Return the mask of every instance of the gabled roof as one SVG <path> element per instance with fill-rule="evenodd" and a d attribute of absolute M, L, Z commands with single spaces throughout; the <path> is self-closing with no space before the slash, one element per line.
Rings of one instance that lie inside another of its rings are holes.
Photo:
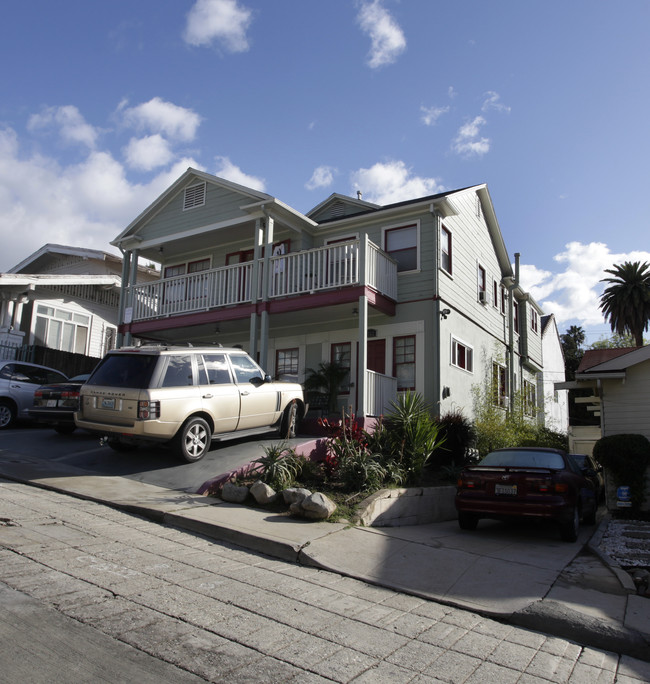
<path fill-rule="evenodd" d="M 644 349 L 635 347 L 630 347 L 626 348 L 618 348 L 596 349 L 586 350 L 577 370 L 576 373 L 584 373 L 592 369 L 597 370 L 596 367 L 608 363 L 637 349 Z"/>
<path fill-rule="evenodd" d="M 613 373 L 618 373 L 640 363 L 650 360 L 650 345 L 641 347 L 623 348 L 619 349 L 589 350 L 585 352 L 585 356 L 590 355 L 583 369 L 584 356 L 576 374 L 584 373 L 586 376 Z M 588 365 L 592 358 L 598 359 L 598 364 Z M 597 352 L 593 356 L 589 352 Z"/>
<path fill-rule="evenodd" d="M 93 259 L 103 261 L 110 260 L 116 262 L 121 262 L 121 257 L 99 250 L 47 243 L 39 249 L 15 266 L 9 269 L 8 273 L 16 273 L 25 272 L 33 273 L 39 271 L 27 271 L 30 265 L 35 264 L 45 257 L 59 255 L 75 256 L 84 259 Z"/>
<path fill-rule="evenodd" d="M 238 192 L 249 199 L 251 203 L 265 202 L 273 202 L 275 198 L 270 195 L 196 169 L 189 167 L 186 171 L 153 202 L 120 233 L 111 243 L 118 246 L 125 238 L 136 235 L 139 227 L 144 224 L 161 210 L 187 183 L 193 177 L 218 186 Z"/>
<path fill-rule="evenodd" d="M 332 193 L 328 198 L 307 212 L 306 216 L 318 221 L 318 215 L 322 216 L 319 222 L 329 219 L 335 220 L 343 216 L 350 216 L 380 208 L 380 205 L 365 201 L 360 198 L 355 198 L 337 193 Z"/>

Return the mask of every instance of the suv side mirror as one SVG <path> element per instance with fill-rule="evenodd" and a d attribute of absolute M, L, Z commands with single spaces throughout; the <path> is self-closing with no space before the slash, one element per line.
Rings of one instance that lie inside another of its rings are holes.
<path fill-rule="evenodd" d="M 265 374 L 264 379 L 264 383 L 269 383 L 273 381 L 272 378 L 270 374 Z"/>

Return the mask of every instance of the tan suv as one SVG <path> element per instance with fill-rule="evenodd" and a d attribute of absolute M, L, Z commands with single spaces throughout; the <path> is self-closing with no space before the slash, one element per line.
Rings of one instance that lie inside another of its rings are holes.
<path fill-rule="evenodd" d="M 187 462 L 199 461 L 209 449 L 212 439 L 252 434 L 278 427 L 283 437 L 294 437 L 297 423 L 303 416 L 305 409 L 302 386 L 296 383 L 274 382 L 245 352 L 238 348 L 141 346 L 110 351 L 104 358 L 81 389 L 79 410 L 75 415 L 75 423 L 79 427 L 105 436 L 107 444 L 117 451 L 131 450 L 141 443 L 170 442 L 178 455 Z"/>

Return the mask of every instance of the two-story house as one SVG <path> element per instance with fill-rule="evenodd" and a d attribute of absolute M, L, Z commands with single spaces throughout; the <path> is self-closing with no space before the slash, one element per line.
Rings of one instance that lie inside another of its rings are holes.
<path fill-rule="evenodd" d="M 410 389 L 420 392 L 437 413 L 460 409 L 472 417 L 472 387 L 492 383 L 494 402 L 506 409 L 517 392 L 526 396 L 526 410 L 534 417 L 538 403 L 538 375 L 543 372 L 541 309 L 518 285 L 518 259 L 511 265 L 487 187 L 481 185 L 382 206 L 335 193 L 305 215 L 267 194 L 190 168 L 112 242 L 124 252 L 123 295 L 120 307 L 120 343 L 131 344 L 135 339 L 243 346 L 274 377 L 303 380 L 307 369 L 316 369 L 320 362 L 335 360 L 349 367 L 349 380 L 342 389 L 339 405 L 351 407 L 360 417 L 384 413 L 400 392 Z M 161 280 L 136 285 L 135 274 L 140 259 L 161 263 Z"/>

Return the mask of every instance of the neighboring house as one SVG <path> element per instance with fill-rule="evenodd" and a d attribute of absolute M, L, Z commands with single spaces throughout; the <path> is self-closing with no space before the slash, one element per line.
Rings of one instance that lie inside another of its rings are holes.
<path fill-rule="evenodd" d="M 600 430 L 594 442 L 601 437 L 619 434 L 641 434 L 650 440 L 650 422 L 647 418 L 650 414 L 650 345 L 642 347 L 590 350 L 586 351 L 576 374 L 574 382 L 562 383 L 561 386 L 569 389 L 588 388 L 592 389 L 592 395 L 583 399 L 596 414 L 600 416 Z M 646 496 L 646 502 L 650 502 L 650 488 Z M 650 481 L 646 480 L 649 488 Z"/>
<path fill-rule="evenodd" d="M 99 358 L 116 344 L 118 307 L 121 284 L 122 258 L 101 251 L 51 244 L 47 244 L 5 273 L 0 274 L 0 343 L 13 346 L 34 345 Z M 155 269 L 142 267 L 138 271 L 138 278 L 142 280 L 159 279 L 159 274 Z"/>
<path fill-rule="evenodd" d="M 545 416 L 545 426 L 551 429 L 566 434 L 569 428 L 568 395 L 568 390 L 557 390 L 554 384 L 565 381 L 565 360 L 557 324 L 553 313 L 541 317 L 543 370 L 538 379 L 540 386 L 539 394 L 543 403 L 540 407 L 540 415 Z"/>
<path fill-rule="evenodd" d="M 473 386 L 489 387 L 487 395 L 505 410 L 518 392 L 526 396 L 526 410 L 533 420 L 541 403 L 539 376 L 544 370 L 540 306 L 518 286 L 518 254 L 511 265 L 486 184 L 382 206 L 335 193 L 304 215 L 272 196 L 190 168 L 112 242 L 124 255 L 120 344 L 141 340 L 242 345 L 274 377 L 301 380 L 321 362 L 335 360 L 349 366 L 349 377 L 339 397 L 339 406 L 351 408 L 358 416 L 376 416 L 388 410 L 400 391 L 417 390 L 439 414 L 461 409 L 467 417 L 473 417 Z M 140 258 L 162 263 L 162 277 L 158 282 L 134 284 L 133 272 Z"/>

